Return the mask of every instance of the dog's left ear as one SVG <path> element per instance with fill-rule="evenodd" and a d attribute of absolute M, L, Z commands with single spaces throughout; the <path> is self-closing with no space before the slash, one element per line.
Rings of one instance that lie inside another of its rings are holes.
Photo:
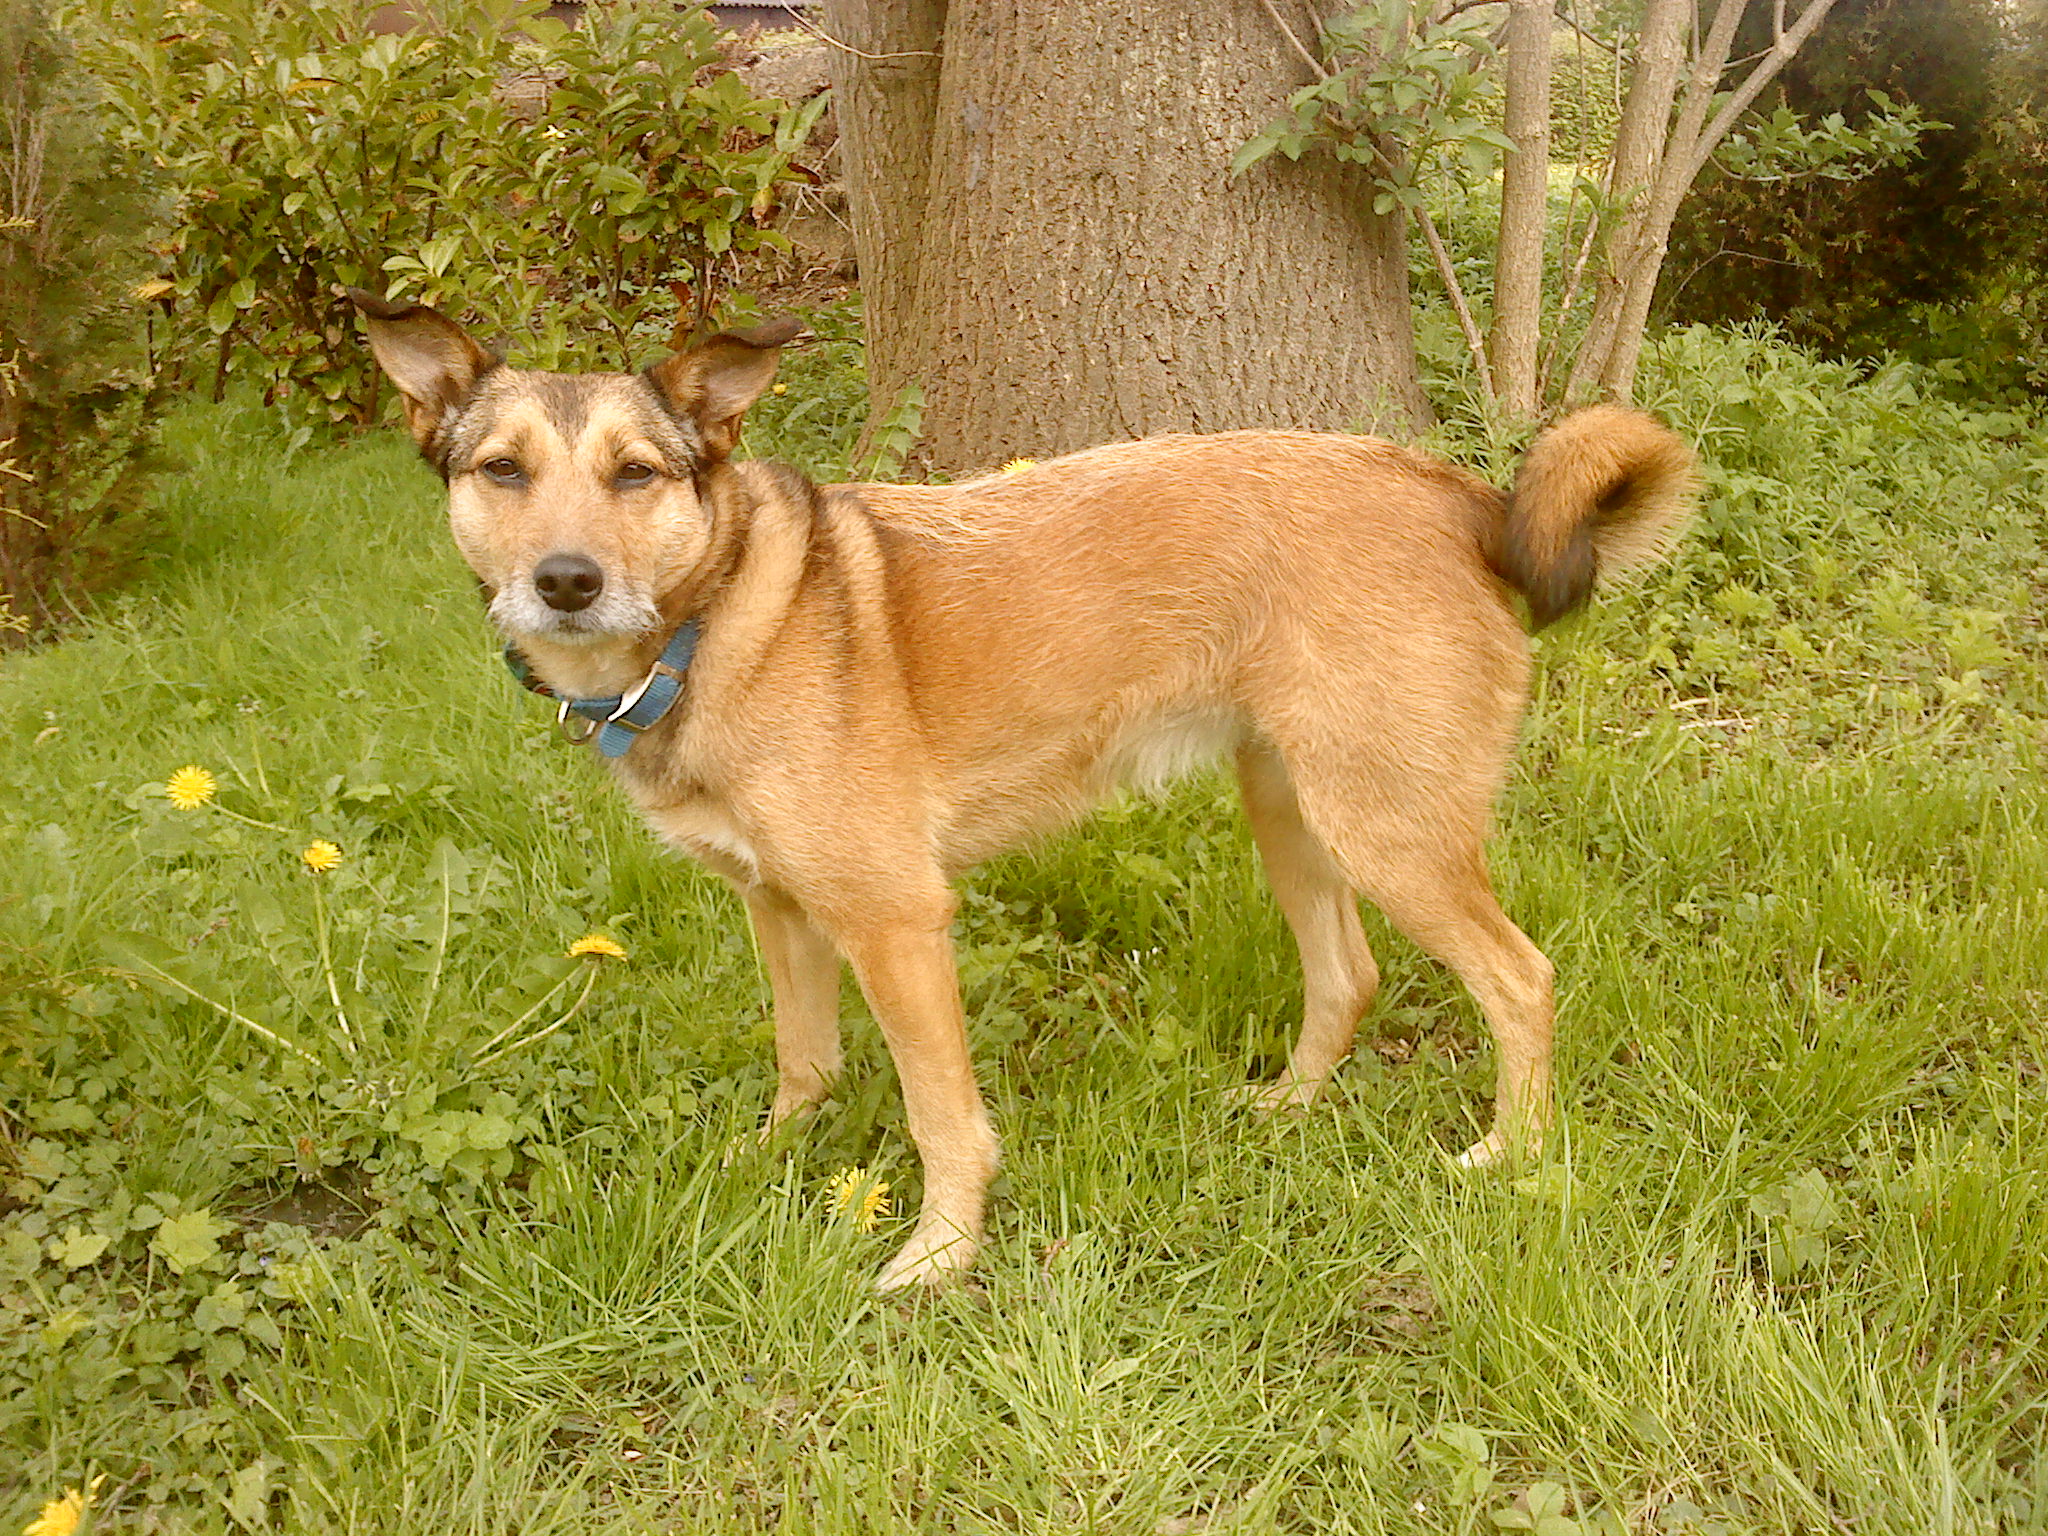
<path fill-rule="evenodd" d="M 745 412 L 772 381 L 779 363 L 779 349 L 801 335 L 804 327 L 797 319 L 786 317 L 752 329 L 719 334 L 648 369 L 648 376 L 677 412 L 695 421 L 707 451 L 715 458 L 725 458 L 736 446 Z"/>
<path fill-rule="evenodd" d="M 457 323 L 426 305 L 394 303 L 361 289 L 348 288 L 347 295 L 364 317 L 373 356 L 403 395 L 409 426 L 417 441 L 425 448 L 445 414 L 466 396 L 476 379 L 499 361 L 470 337 Z"/>

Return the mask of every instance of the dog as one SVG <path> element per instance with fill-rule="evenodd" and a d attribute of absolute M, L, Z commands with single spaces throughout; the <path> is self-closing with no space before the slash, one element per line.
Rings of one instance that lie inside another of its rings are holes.
<path fill-rule="evenodd" d="M 1348 1051 L 1379 978 L 1355 905 L 1360 893 L 1471 989 L 1498 1050 L 1493 1125 L 1463 1160 L 1478 1165 L 1538 1143 L 1551 1113 L 1552 965 L 1497 905 L 1482 848 L 1529 692 L 1530 657 L 1520 605 L 1538 627 L 1585 603 L 1598 576 L 1657 558 L 1690 514 L 1694 455 L 1650 416 L 1610 405 L 1572 412 L 1534 439 L 1507 494 L 1438 458 L 1370 437 L 1271 430 L 1148 437 L 954 485 L 815 484 L 788 466 L 732 460 L 746 411 L 772 380 L 795 321 L 717 335 L 638 374 L 563 375 L 510 368 L 436 310 L 351 290 L 376 360 L 400 392 L 413 437 L 447 484 L 452 531 L 512 649 L 572 722 L 595 731 L 620 784 L 656 835 L 729 880 L 748 908 L 772 989 L 778 1080 L 768 1128 L 824 1100 L 840 1071 L 840 957 L 851 965 L 896 1062 L 925 1183 L 917 1226 L 877 1280 L 883 1290 L 942 1280 L 974 1260 L 998 1149 L 971 1064 L 951 940 L 955 877 L 980 860 L 1071 823 L 1122 783 L 1157 783 L 1219 755 L 1233 762 L 1257 848 L 1301 955 L 1305 1017 L 1284 1072 L 1252 1097 L 1269 1109 L 1310 1103 Z"/>

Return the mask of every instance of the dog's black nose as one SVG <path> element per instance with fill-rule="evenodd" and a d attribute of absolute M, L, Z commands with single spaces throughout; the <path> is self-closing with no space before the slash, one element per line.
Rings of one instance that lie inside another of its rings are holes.
<path fill-rule="evenodd" d="M 586 608 L 601 593 L 604 582 L 603 572 L 596 562 L 581 554 L 557 553 L 543 558 L 535 567 L 533 575 L 534 586 L 548 606 L 559 611 L 572 612 Z"/>

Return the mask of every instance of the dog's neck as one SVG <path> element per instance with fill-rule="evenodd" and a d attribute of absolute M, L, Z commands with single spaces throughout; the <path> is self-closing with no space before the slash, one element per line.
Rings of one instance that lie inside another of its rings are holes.
<path fill-rule="evenodd" d="M 514 637 L 511 643 L 530 666 L 535 676 L 560 698 L 593 698 L 624 694 L 642 680 L 658 658 L 672 631 L 662 630 L 640 637 L 566 643 L 528 636 Z"/>

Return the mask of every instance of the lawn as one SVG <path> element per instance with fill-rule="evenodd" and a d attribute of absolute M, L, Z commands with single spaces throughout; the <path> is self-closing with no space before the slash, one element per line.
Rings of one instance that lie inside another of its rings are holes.
<path fill-rule="evenodd" d="M 1538 1163 L 1487 1175 L 1450 1166 L 1486 1116 L 1491 1057 L 1463 990 L 1367 914 L 1388 981 L 1357 1056 L 1316 1111 L 1269 1122 L 1232 1109 L 1228 1089 L 1276 1068 L 1300 1005 L 1292 952 L 1221 780 L 1112 805 L 1075 834 L 977 873 L 958 924 L 977 1056 L 1007 1153 L 988 1248 L 973 1282 L 933 1296 L 878 1298 L 868 1282 L 915 1210 L 916 1173 L 886 1055 L 849 988 L 852 1069 L 840 1099 L 778 1153 L 749 1139 L 773 1089 L 764 986 L 733 897 L 649 840 L 498 664 L 426 472 L 395 433 L 308 449 L 251 403 L 186 411 L 157 504 L 166 551 L 141 583 L 76 638 L 0 664 L 0 1529 L 98 1477 L 99 1531 L 822 1532 L 2030 1532 L 2048 1529 L 2047 803 L 2041 769 L 2048 728 L 2048 435 L 2037 417 L 1947 404 L 1928 374 L 1824 365 L 1752 336 L 1686 331 L 1656 349 L 1643 391 L 1708 457 L 1707 508 L 1677 561 L 1540 641 L 1540 691 L 1493 852 L 1504 903 L 1559 967 L 1562 1127 Z M 844 347 L 799 361 L 747 446 L 833 472 L 860 400 Z M 1505 474 L 1450 401 L 1437 446 Z M 872 1228 L 835 1198 L 845 1172 L 890 1190 Z M 187 764 L 215 776 L 212 799 L 180 811 L 163 785 Z M 564 956 L 593 931 L 616 938 L 625 960 Z M 324 875 L 301 862 L 315 838 L 341 850 Z"/>

